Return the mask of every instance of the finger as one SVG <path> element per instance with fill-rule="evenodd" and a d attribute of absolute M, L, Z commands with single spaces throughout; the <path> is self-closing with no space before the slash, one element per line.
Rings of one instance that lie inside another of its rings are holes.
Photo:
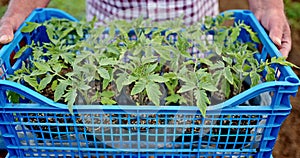
<path fill-rule="evenodd" d="M 288 57 L 288 55 L 291 49 L 286 46 L 279 49 L 280 53 L 281 51 L 282 56 L 287 57 Z"/>
<path fill-rule="evenodd" d="M 281 46 L 282 42 L 284 26 L 284 22 L 282 20 L 278 19 L 273 19 L 269 21 L 268 29 L 269 31 L 269 35 L 270 39 L 274 42 L 275 45 L 280 46 Z"/>
<path fill-rule="evenodd" d="M 13 27 L 9 24 L 2 24 L 0 28 L 0 44 L 6 44 L 12 41 L 14 36 L 13 31 Z"/>
<path fill-rule="evenodd" d="M 291 36 L 289 26 L 287 26 L 285 30 L 284 31 L 284 32 L 281 45 L 279 48 L 280 51 L 284 57 L 288 57 L 288 55 L 291 50 L 292 43 L 291 42 Z"/>
<path fill-rule="evenodd" d="M 280 46 L 279 50 L 284 57 L 288 57 L 288 55 L 291 50 L 291 43 L 292 42 L 283 40 L 282 43 L 281 48 Z"/>

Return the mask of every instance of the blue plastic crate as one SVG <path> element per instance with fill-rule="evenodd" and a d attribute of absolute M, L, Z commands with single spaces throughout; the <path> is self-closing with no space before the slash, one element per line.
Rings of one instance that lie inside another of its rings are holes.
<path fill-rule="evenodd" d="M 291 111 L 290 96 L 294 96 L 298 92 L 299 80 L 290 67 L 275 65 L 277 81 L 262 83 L 220 104 L 207 107 L 207 117 L 203 118 L 197 107 L 191 106 L 120 106 L 74 105 L 74 115 L 70 115 L 69 111 L 66 105 L 55 102 L 28 88 L 17 83 L 5 80 L 6 75 L 11 74 L 20 67 L 21 60 L 26 60 L 26 54 L 22 59 L 15 61 L 10 60 L 11 55 L 19 50 L 21 46 L 34 40 L 41 42 L 48 40 L 45 30 L 40 30 L 31 34 L 22 34 L 19 29 L 15 34 L 14 41 L 0 49 L 1 68 L 4 73 L 0 82 L 0 128 L 10 157 L 122 157 L 130 158 L 141 157 L 145 158 L 154 157 L 163 157 L 167 158 L 176 157 L 207 157 L 254 157 L 261 158 L 272 157 L 272 152 L 282 123 Z M 269 57 L 280 56 L 280 53 L 251 12 L 244 10 L 233 10 L 235 20 L 242 20 L 256 32 L 262 43 L 261 55 L 257 56 L 258 60 L 263 60 Z M 25 21 L 42 22 L 53 17 L 70 19 L 76 21 L 73 17 L 59 10 L 53 9 L 36 9 Z M 35 103 L 26 103 L 15 104 L 9 103 L 6 95 L 6 91 L 15 91 Z M 266 95 L 271 101 L 260 105 L 243 104 L 249 100 Z M 249 35 L 241 33 L 240 40 L 249 41 Z M 31 51 L 27 51 L 28 56 Z"/>

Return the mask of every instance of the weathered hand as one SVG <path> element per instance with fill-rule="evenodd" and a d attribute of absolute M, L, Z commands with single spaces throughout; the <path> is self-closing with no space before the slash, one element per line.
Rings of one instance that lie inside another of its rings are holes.
<path fill-rule="evenodd" d="M 253 0 L 249 0 L 250 8 L 254 13 L 257 18 L 261 23 L 265 29 L 269 32 L 269 36 L 274 43 L 282 54 L 283 56 L 287 57 L 291 49 L 292 42 L 291 39 L 291 31 L 285 14 L 282 0 L 277 1 L 277 0 L 273 1 L 265 0 L 259 1 Z"/>
<path fill-rule="evenodd" d="M 15 28 L 16 28 L 9 19 L 5 18 L 2 18 L 0 21 L 0 44 L 6 44 L 12 41 L 12 40 L 14 36 L 14 31 L 16 31 Z"/>
<path fill-rule="evenodd" d="M 28 0 L 10 0 L 9 3 L 8 7 L 5 13 L 1 19 L 0 22 L 0 45 L 8 43 L 12 41 L 14 36 L 14 31 L 16 31 L 28 15 L 36 8 L 42 8 L 47 6 L 50 0 L 40 0 L 36 1 Z"/>

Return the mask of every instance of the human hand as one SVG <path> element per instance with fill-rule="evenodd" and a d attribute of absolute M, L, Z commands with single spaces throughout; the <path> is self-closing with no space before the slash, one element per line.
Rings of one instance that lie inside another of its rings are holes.
<path fill-rule="evenodd" d="M 6 44 L 12 41 L 14 36 L 14 30 L 15 32 L 17 27 L 13 26 L 13 24 L 11 20 L 4 17 L 0 21 L 0 44 L 3 45 L 1 44 Z"/>
<path fill-rule="evenodd" d="M 250 3 L 250 8 L 264 28 L 268 31 L 270 39 L 272 40 L 279 50 L 284 57 L 287 57 L 291 49 L 292 42 L 291 39 L 291 32 L 288 21 L 284 12 L 282 1 L 281 3 L 277 2 L 263 3 L 265 1 L 262 1 L 259 5 L 259 2 L 249 1 Z M 251 3 L 256 3 L 253 5 L 251 7 Z"/>
<path fill-rule="evenodd" d="M 40 0 L 36 1 L 28 0 L 10 0 L 8 7 L 4 15 L 3 16 L 0 21 L 0 48 L 2 44 L 6 44 L 12 41 L 14 36 L 14 31 L 16 31 L 28 15 L 36 8 L 42 8 L 47 6 L 50 0 Z"/>

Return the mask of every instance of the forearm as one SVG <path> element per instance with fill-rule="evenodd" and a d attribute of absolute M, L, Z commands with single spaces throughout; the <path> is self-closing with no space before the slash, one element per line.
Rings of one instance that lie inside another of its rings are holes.
<path fill-rule="evenodd" d="M 284 5 L 283 0 L 248 0 L 249 4 L 249 5 L 250 11 L 251 9 L 254 13 L 258 14 L 261 13 L 263 11 L 277 11 L 284 12 Z M 256 15 L 258 16 L 260 15 Z"/>
<path fill-rule="evenodd" d="M 10 0 L 7 10 L 2 18 L 2 20 L 6 20 L 11 23 L 14 28 L 12 29 L 16 30 L 30 13 L 36 8 L 40 8 L 45 7 L 47 6 L 50 0 Z"/>

